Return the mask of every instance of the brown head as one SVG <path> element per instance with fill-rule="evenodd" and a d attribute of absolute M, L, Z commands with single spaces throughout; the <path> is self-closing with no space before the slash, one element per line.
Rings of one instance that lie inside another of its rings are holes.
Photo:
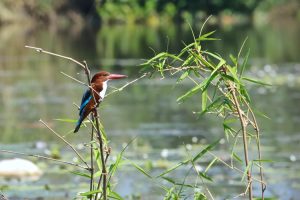
<path fill-rule="evenodd" d="M 91 81 L 93 83 L 100 81 L 100 82 L 104 82 L 108 80 L 111 80 L 124 78 L 128 77 L 126 75 L 116 74 L 110 74 L 110 73 L 105 71 L 101 71 L 101 72 L 96 73 L 93 77 Z"/>

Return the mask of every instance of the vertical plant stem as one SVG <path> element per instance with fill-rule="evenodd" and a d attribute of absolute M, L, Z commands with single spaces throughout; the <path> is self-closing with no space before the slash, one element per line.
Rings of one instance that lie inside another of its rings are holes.
<path fill-rule="evenodd" d="M 259 166 L 261 186 L 261 196 L 262 200 L 264 200 L 264 192 L 266 188 L 266 184 L 264 183 L 263 170 L 261 161 L 262 159 L 261 151 L 260 136 L 260 129 L 259 129 L 257 121 L 253 111 L 250 106 L 247 102 L 245 102 L 248 107 L 250 111 L 251 117 L 252 115 L 253 123 L 254 123 L 253 126 L 255 130 L 256 134 L 256 139 L 258 154 L 259 162 Z"/>
<path fill-rule="evenodd" d="M 94 116 L 93 115 L 94 120 L 96 123 L 96 130 L 97 138 L 99 142 L 100 149 L 100 153 L 102 169 L 103 182 L 102 183 L 102 189 L 103 199 L 106 200 L 107 198 L 107 178 L 107 174 L 106 165 L 104 157 L 104 146 L 102 136 L 100 130 L 100 128 L 99 115 L 96 107 L 95 107 L 93 112 Z M 90 71 L 86 62 L 87 61 L 83 61 L 85 67 L 84 68 L 87 78 L 90 89 L 93 96 L 93 99 L 95 102 L 96 105 L 99 102 L 96 102 L 93 89 L 91 86 L 91 84 Z"/>
<path fill-rule="evenodd" d="M 107 176 L 106 163 L 104 157 L 104 146 L 102 136 L 100 130 L 99 116 L 96 108 L 94 112 L 94 113 L 96 125 L 97 131 L 96 130 L 98 140 L 99 142 L 100 150 L 100 154 L 102 166 L 102 178 L 103 176 L 102 185 L 102 189 L 103 199 L 105 200 L 107 199 L 107 195 L 106 191 L 107 187 Z"/>
<path fill-rule="evenodd" d="M 256 141 L 258 153 L 259 165 L 260 182 L 261 184 L 261 199 L 264 200 L 264 194 L 266 187 L 266 183 L 264 181 L 263 171 L 262 164 L 261 160 L 262 160 L 261 148 L 260 139 L 260 130 L 254 113 L 252 108 L 250 106 L 248 102 L 244 99 L 243 100 L 243 101 L 247 106 L 250 112 L 252 119 L 250 122 L 254 129 L 256 134 Z"/>
<path fill-rule="evenodd" d="M 262 159 L 261 152 L 260 135 L 259 129 L 256 122 L 255 116 L 253 115 L 254 118 L 253 119 L 256 126 L 255 129 L 256 135 L 256 139 L 258 154 L 259 162 L 259 166 L 261 185 L 261 196 L 262 200 L 264 200 L 264 192 L 266 188 L 266 186 L 264 182 L 263 173 L 262 165 L 261 160 Z"/>
<path fill-rule="evenodd" d="M 99 190 L 101 185 L 102 175 L 101 173 L 99 180 L 98 181 L 97 188 L 95 189 Z M 106 164 L 111 151 L 111 149 L 109 148 L 107 154 L 106 152 L 105 163 Z M 99 192 L 98 194 L 97 192 L 94 200 L 97 200 Z M 109 182 L 109 178 L 108 177 L 107 182 Z"/>
<path fill-rule="evenodd" d="M 252 176 L 249 168 L 248 167 L 249 163 L 248 150 L 247 131 L 245 118 L 243 117 L 239 102 L 236 95 L 236 89 L 232 83 L 228 86 L 230 87 L 229 89 L 231 92 L 235 106 L 236 106 L 237 111 L 241 125 L 242 129 L 243 144 L 244 150 L 244 155 L 245 163 L 247 171 L 248 188 L 249 200 L 252 200 Z"/>
<path fill-rule="evenodd" d="M 94 154 L 93 149 L 94 133 L 94 126 L 92 126 L 92 130 L 90 144 L 90 159 L 91 159 L 90 163 L 91 161 L 90 166 L 91 167 L 90 174 L 91 175 L 90 182 L 90 191 L 94 190 L 94 156 L 93 156 Z M 92 194 L 90 197 L 90 200 L 92 200 L 93 196 Z"/>

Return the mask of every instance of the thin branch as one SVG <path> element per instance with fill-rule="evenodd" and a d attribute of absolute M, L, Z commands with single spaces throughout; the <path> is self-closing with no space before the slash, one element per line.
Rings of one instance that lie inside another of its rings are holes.
<path fill-rule="evenodd" d="M 58 57 L 66 59 L 71 61 L 79 65 L 83 68 L 85 68 L 84 64 L 83 64 L 80 62 L 70 57 L 65 56 L 51 52 L 44 50 L 41 48 L 36 47 L 32 46 L 25 45 L 27 46 L 24 47 L 28 48 L 33 49 L 40 53 L 43 53 Z"/>
<path fill-rule="evenodd" d="M 244 156 L 246 168 L 247 168 L 249 163 L 248 150 L 247 132 L 245 119 L 242 114 L 242 110 L 241 110 L 239 102 L 236 95 L 236 88 L 230 84 L 229 87 L 229 91 L 230 89 L 233 99 L 234 103 L 236 107 L 241 125 L 242 129 L 243 142 L 244 152 Z M 250 170 L 251 169 L 247 169 L 247 178 L 249 186 L 249 199 L 252 200 L 252 176 Z"/>
<path fill-rule="evenodd" d="M 60 163 L 74 166 L 87 170 L 89 170 L 89 167 L 85 167 L 81 165 L 74 163 L 66 161 L 64 161 L 48 157 L 34 154 L 29 154 L 18 152 L 7 150 L 0 150 L 0 152 L 13 154 L 25 156 L 33 157 L 47 160 L 56 162 Z"/>
<path fill-rule="evenodd" d="M 127 83 L 121 87 L 117 89 L 114 90 L 105 96 L 106 97 L 116 92 L 122 91 L 123 89 L 137 81 L 141 79 L 150 74 L 151 73 L 144 73 L 143 75 L 135 79 L 134 80 Z"/>
<path fill-rule="evenodd" d="M 91 168 L 90 173 L 91 176 L 90 181 L 90 191 L 93 191 L 94 189 L 94 149 L 92 141 L 94 140 L 94 126 L 92 126 L 91 138 L 90 141 L 91 141 L 90 144 L 90 160 L 91 158 L 90 164 Z M 90 195 L 90 200 L 92 200 L 93 195 Z"/>
<path fill-rule="evenodd" d="M 90 170 L 90 166 L 87 163 L 79 153 L 70 143 L 57 133 L 51 128 L 42 120 L 40 119 L 39 121 L 43 124 L 54 134 L 65 143 L 72 149 L 81 160 Z"/>
<path fill-rule="evenodd" d="M 60 73 L 69 78 L 83 85 L 88 86 L 87 84 L 69 75 L 63 72 L 60 72 Z"/>
<path fill-rule="evenodd" d="M 260 129 L 259 129 L 257 121 L 253 111 L 248 102 L 243 98 L 242 98 L 244 102 L 248 108 L 250 112 L 251 116 L 253 120 L 253 122 L 251 123 L 255 130 L 256 136 L 256 140 L 258 153 L 259 163 L 259 167 L 261 183 L 261 188 L 262 200 L 264 200 L 264 193 L 266 189 L 266 185 L 263 180 L 264 180 L 263 173 L 262 162 L 261 164 L 262 157 L 261 152 L 260 135 Z"/>
<path fill-rule="evenodd" d="M 107 162 L 108 158 L 111 153 L 111 148 L 108 148 L 105 159 L 105 165 Z M 102 177 L 103 176 L 101 173 L 99 180 L 98 181 L 97 190 L 101 190 L 100 189 Z M 98 196 L 99 193 L 96 193 L 94 200 L 97 200 Z"/>

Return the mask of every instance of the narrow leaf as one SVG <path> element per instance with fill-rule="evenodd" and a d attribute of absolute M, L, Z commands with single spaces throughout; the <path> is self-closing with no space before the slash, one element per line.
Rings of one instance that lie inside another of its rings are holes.
<path fill-rule="evenodd" d="M 273 85 L 269 83 L 265 83 L 265 82 L 250 78 L 246 77 L 242 77 L 242 79 L 247 81 L 255 83 L 260 85 L 271 86 Z"/>
<path fill-rule="evenodd" d="M 210 178 L 207 174 L 200 172 L 198 172 L 201 177 L 207 180 L 212 182 L 213 181 L 211 177 Z"/>
<path fill-rule="evenodd" d="M 129 163 L 130 163 L 139 171 L 143 174 L 149 178 L 152 178 L 152 176 L 145 171 L 145 170 L 135 163 L 133 161 L 129 160 L 128 159 Z"/>
<path fill-rule="evenodd" d="M 113 191 L 109 191 L 108 197 L 113 198 L 111 199 L 123 200 L 123 198 L 117 193 Z"/>
<path fill-rule="evenodd" d="M 218 139 L 218 140 L 209 145 L 195 156 L 192 160 L 192 162 L 195 162 L 209 151 L 212 149 L 219 143 L 220 139 Z"/>
<path fill-rule="evenodd" d="M 218 158 L 214 158 L 209 164 L 206 168 L 204 172 L 204 173 L 208 172 L 208 171 L 213 165 L 217 160 L 218 162 Z"/>
<path fill-rule="evenodd" d="M 85 173 L 77 171 L 72 171 L 70 172 L 76 175 L 83 176 L 81 177 L 91 178 L 90 174 Z"/>
<path fill-rule="evenodd" d="M 73 123 L 77 122 L 77 120 L 71 119 L 54 119 L 55 121 L 59 121 L 64 122 Z"/>
<path fill-rule="evenodd" d="M 250 169 L 252 166 L 252 162 L 251 160 L 248 164 L 248 165 L 244 171 L 241 181 L 243 181 L 247 175 L 247 173 Z"/>
<path fill-rule="evenodd" d="M 204 111 L 206 109 L 208 96 L 207 91 L 208 90 L 206 90 L 202 92 L 202 105 L 201 103 L 202 107 L 202 111 Z"/>
<path fill-rule="evenodd" d="M 190 71 L 191 70 L 188 70 L 186 71 L 181 75 L 177 81 L 177 83 L 178 83 L 183 80 L 189 75 Z"/>
<path fill-rule="evenodd" d="M 97 193 L 101 193 L 103 191 L 99 190 L 92 190 L 92 191 L 80 193 L 80 196 L 89 196 Z"/>
<path fill-rule="evenodd" d="M 184 161 L 183 161 L 168 169 L 156 177 L 157 178 L 161 177 L 173 171 L 183 165 L 187 164 L 189 161 L 190 160 L 186 160 Z"/>
<path fill-rule="evenodd" d="M 216 30 L 212 31 L 202 35 L 198 38 L 196 39 L 200 41 L 207 38 L 209 36 L 210 36 L 216 32 Z"/>
<path fill-rule="evenodd" d="M 242 76 L 246 67 L 246 63 L 247 64 L 250 53 L 250 49 L 248 49 L 248 50 L 242 64 L 240 72 L 239 77 L 243 77 Z"/>
<path fill-rule="evenodd" d="M 242 159 L 234 152 L 232 152 L 232 155 L 234 159 L 241 163 L 243 163 Z"/>

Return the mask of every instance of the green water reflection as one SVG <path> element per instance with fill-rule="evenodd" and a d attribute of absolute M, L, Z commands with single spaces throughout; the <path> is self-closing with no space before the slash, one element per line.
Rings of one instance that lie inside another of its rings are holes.
<path fill-rule="evenodd" d="M 62 75 L 61 71 L 84 81 L 85 77 L 81 69 L 70 62 L 38 53 L 24 48 L 24 45 L 34 45 L 88 62 L 94 71 L 101 69 L 128 74 L 129 79 L 115 82 L 111 86 L 118 87 L 140 75 L 136 65 L 153 55 L 153 49 L 157 52 L 167 50 L 176 52 L 183 47 L 182 40 L 189 44 L 193 39 L 189 27 L 185 25 L 168 24 L 166 27 L 122 26 L 103 27 L 96 34 L 88 31 L 76 32 L 58 32 L 46 30 L 26 30 L 10 26 L 0 29 L 0 112 L 1 148 L 25 152 L 35 152 L 43 154 L 49 149 L 58 149 L 64 159 L 73 159 L 73 155 L 67 147 L 47 130 L 38 120 L 42 119 L 69 140 L 79 144 L 89 140 L 84 131 L 77 135 L 67 133 L 73 130 L 75 125 L 53 120 L 59 118 L 77 119 L 77 109 L 72 103 L 79 103 L 84 87 Z M 300 97 L 300 45 L 299 41 L 300 27 L 296 22 L 288 22 L 284 24 L 273 24 L 257 27 L 247 25 L 235 27 L 208 27 L 209 30 L 217 29 L 217 36 L 223 40 L 204 46 L 225 55 L 236 52 L 247 35 L 251 50 L 250 75 L 261 77 L 275 84 L 275 86 L 267 89 L 251 86 L 253 100 L 259 109 L 268 114 L 273 120 L 261 118 L 262 130 L 263 155 L 267 158 L 277 161 L 266 165 L 266 178 L 269 183 L 267 195 L 286 199 L 295 198 L 299 195 L 300 176 L 298 163 L 300 150 L 299 145 L 300 139 L 298 125 L 300 121 L 299 101 Z M 211 116 L 198 119 L 191 113 L 200 109 L 196 98 L 184 104 L 177 104 L 175 99 L 192 85 L 188 83 L 174 86 L 176 80 L 155 78 L 157 79 L 144 79 L 120 92 L 108 97 L 101 106 L 101 114 L 111 145 L 116 153 L 134 137 L 139 136 L 128 150 L 126 156 L 138 161 L 151 160 L 162 169 L 168 162 L 176 162 L 185 157 L 184 144 L 192 144 L 194 152 L 200 144 L 205 144 L 223 136 L 222 128 L 217 119 Z M 8 185 L 9 189 L 5 191 L 9 196 L 30 197 L 45 197 L 45 199 L 60 199 L 71 198 L 77 190 L 77 185 L 82 181 L 61 172 L 60 168 L 55 165 L 36 160 L 47 173 L 37 182 L 7 182 L 1 179 L 0 185 Z M 136 192 L 151 199 L 160 199 L 157 195 L 163 192 L 129 166 L 118 177 L 119 185 L 117 189 L 122 195 L 129 195 Z M 220 187 L 212 189 L 216 196 L 222 196 L 225 190 L 227 194 L 240 194 L 243 188 L 237 176 L 230 182 L 233 172 L 219 165 L 212 169 L 212 175 Z M 168 149 L 169 158 L 161 158 L 162 149 Z M 37 141 L 46 142 L 46 147 L 39 149 L 36 144 Z M 45 191 L 43 185 L 50 185 L 51 191 Z M 215 152 L 223 155 L 222 146 Z M 14 157 L 3 153 L 0 158 Z M 135 182 L 141 182 L 144 187 L 139 187 Z M 193 137 L 198 139 L 196 143 L 191 142 Z M 180 177 L 182 171 L 174 175 Z M 32 185 L 32 187 L 20 187 L 24 185 Z M 290 156 L 296 157 L 293 163 Z M 155 168 L 153 174 L 160 170 Z M 128 176 L 134 177 L 128 181 Z M 198 31 L 197 25 L 194 32 Z M 64 180 L 69 180 L 67 185 Z M 260 188 L 255 188 L 257 193 Z"/>

